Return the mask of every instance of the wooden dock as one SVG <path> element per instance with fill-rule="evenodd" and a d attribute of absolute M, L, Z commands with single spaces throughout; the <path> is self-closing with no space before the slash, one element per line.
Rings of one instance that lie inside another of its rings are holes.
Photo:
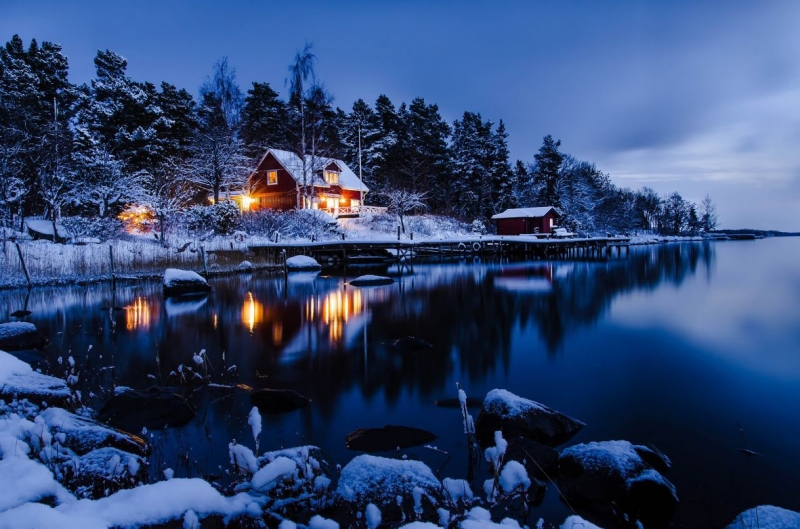
<path fill-rule="evenodd" d="M 482 236 L 453 239 L 392 240 L 392 239 L 304 241 L 270 243 L 248 246 L 251 252 L 272 262 L 279 263 L 288 257 L 296 255 L 309 255 L 321 263 L 332 262 L 361 263 L 366 264 L 387 263 L 427 256 L 507 255 L 535 259 L 584 260 L 604 260 L 628 256 L 630 238 L 621 237 L 565 238 L 561 239 L 518 236 Z"/>

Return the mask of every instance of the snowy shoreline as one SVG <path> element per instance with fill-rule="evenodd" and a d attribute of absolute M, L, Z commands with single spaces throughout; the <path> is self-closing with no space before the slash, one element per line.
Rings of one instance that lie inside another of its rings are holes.
<path fill-rule="evenodd" d="M 19 243 L 30 277 L 30 286 L 59 286 L 77 284 L 84 285 L 108 282 L 112 280 L 109 252 L 113 255 L 115 281 L 137 281 L 161 278 L 166 268 L 174 267 L 201 272 L 203 268 L 196 241 L 184 242 L 179 248 L 159 246 L 148 240 L 113 240 L 103 244 L 73 245 L 55 244 L 43 241 L 23 241 Z M 246 272 L 283 272 L 282 264 L 256 261 L 249 249 L 250 245 L 268 245 L 272 242 L 262 237 L 249 237 L 246 243 L 229 238 L 218 237 L 203 245 L 203 250 L 208 257 L 207 276 L 211 277 Z M 27 282 L 13 243 L 7 241 L 0 255 L 0 289 L 11 289 L 27 287 Z M 640 235 L 627 237 L 631 246 L 713 240 L 697 237 Z M 417 237 L 415 242 L 436 241 L 482 242 L 495 236 L 489 236 L 443 233 L 425 237 Z M 347 241 L 395 241 L 385 233 L 350 231 Z M 309 240 L 295 239 L 281 241 L 287 245 L 296 244 L 307 245 Z M 336 244 L 339 239 L 314 241 L 314 245 Z M 407 238 L 401 242 L 408 243 L 414 242 Z"/>

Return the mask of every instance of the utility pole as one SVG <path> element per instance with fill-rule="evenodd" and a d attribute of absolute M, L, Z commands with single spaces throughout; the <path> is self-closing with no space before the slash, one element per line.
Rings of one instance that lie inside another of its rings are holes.
<path fill-rule="evenodd" d="M 363 190 L 364 186 L 362 176 L 362 161 L 361 138 L 361 120 L 359 120 L 358 127 L 358 150 L 359 172 L 359 177 L 360 183 L 359 188 L 360 194 L 359 209 L 358 216 L 361 217 L 364 206 L 364 201 Z"/>

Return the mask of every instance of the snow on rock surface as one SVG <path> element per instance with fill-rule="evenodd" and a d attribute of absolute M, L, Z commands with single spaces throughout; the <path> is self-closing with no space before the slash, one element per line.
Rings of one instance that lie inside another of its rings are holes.
<path fill-rule="evenodd" d="M 36 402 L 46 401 L 50 404 L 66 403 L 71 398 L 71 393 L 64 380 L 34 372 L 28 364 L 3 351 L 0 351 L 0 398 L 7 398 L 15 396 L 24 397 Z"/>
<path fill-rule="evenodd" d="M 350 284 L 354 286 L 372 286 L 385 285 L 394 283 L 393 279 L 388 277 L 375 275 L 362 275 L 350 281 Z"/>
<path fill-rule="evenodd" d="M 398 495 L 404 500 L 411 500 L 415 488 L 421 489 L 428 498 L 438 500 L 441 496 L 442 486 L 429 467 L 420 461 L 392 459 L 368 455 L 360 455 L 351 460 L 341 471 L 337 491 L 337 495 L 347 502 L 356 503 L 358 511 L 363 511 L 367 504 L 373 503 L 387 513 L 386 508 L 392 506 L 396 508 Z"/>
<path fill-rule="evenodd" d="M 232 497 L 224 497 L 203 479 L 175 479 L 120 491 L 107 497 L 96 500 L 79 500 L 52 507 L 37 503 L 29 503 L 0 513 L 0 529 L 26 527 L 57 527 L 61 529 L 88 529 L 116 527 L 133 527 L 159 524 L 174 520 L 181 520 L 188 510 L 194 511 L 200 518 L 213 514 L 221 514 L 226 520 L 243 514 L 260 515 L 261 509 L 248 494 L 241 493 Z"/>
<path fill-rule="evenodd" d="M 739 514 L 725 529 L 759 528 L 760 529 L 795 529 L 800 526 L 800 513 L 774 506 L 768 505 L 761 505 L 745 511 Z"/>
<path fill-rule="evenodd" d="M 314 270 L 322 268 L 317 261 L 311 257 L 303 255 L 298 255 L 287 258 L 285 262 L 288 269 L 293 271 L 296 270 Z"/>
<path fill-rule="evenodd" d="M 165 269 L 163 284 L 164 294 L 170 296 L 178 296 L 186 294 L 190 294 L 210 292 L 211 288 L 205 279 L 196 272 L 172 268 Z"/>
<path fill-rule="evenodd" d="M 571 515 L 561 524 L 560 529 L 603 529 L 598 526 L 587 521 L 581 517 L 577 515 Z"/>
<path fill-rule="evenodd" d="M 597 512 L 606 513 L 612 504 L 633 518 L 638 514 L 646 527 L 650 521 L 660 525 L 669 522 L 679 501 L 675 487 L 648 462 L 641 455 L 665 469 L 668 465 L 666 460 L 659 457 L 659 453 L 644 446 L 634 445 L 627 441 L 606 441 L 575 445 L 564 450 L 559 457 L 559 480 L 562 492 L 566 495 L 580 500 Z"/>
<path fill-rule="evenodd" d="M 293 460 L 283 456 L 280 456 L 257 471 L 253 476 L 251 482 L 253 488 L 262 492 L 270 490 L 274 488 L 284 479 L 292 477 L 297 469 L 297 466 Z"/>
<path fill-rule="evenodd" d="M 520 435 L 542 443 L 554 446 L 566 441 L 578 432 L 585 424 L 534 401 L 520 397 L 504 389 L 494 389 L 487 394 L 475 424 L 477 438 L 483 446 L 487 446 L 493 441 L 495 432 L 501 430 L 507 438 Z"/>
<path fill-rule="evenodd" d="M 8 322 L 0 324 L 0 348 L 7 350 L 32 349 L 42 346 L 47 342 L 46 338 L 43 334 L 39 332 L 34 324 L 26 322 Z"/>

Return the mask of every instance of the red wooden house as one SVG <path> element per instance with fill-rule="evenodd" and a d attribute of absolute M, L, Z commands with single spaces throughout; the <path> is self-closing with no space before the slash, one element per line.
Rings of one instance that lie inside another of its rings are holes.
<path fill-rule="evenodd" d="M 519 208 L 511 208 L 493 216 L 492 219 L 496 221 L 498 235 L 546 234 L 551 233 L 561 217 L 560 213 L 553 207 L 549 206 L 545 207 Z"/>
<path fill-rule="evenodd" d="M 292 152 L 275 149 L 268 149 L 249 178 L 248 191 L 244 193 L 231 194 L 230 198 L 238 203 L 243 211 L 265 209 L 288 210 L 298 208 L 322 210 L 336 217 L 358 214 L 363 209 L 363 200 L 369 190 L 352 170 L 342 161 L 337 159 L 306 156 L 305 161 Z"/>

